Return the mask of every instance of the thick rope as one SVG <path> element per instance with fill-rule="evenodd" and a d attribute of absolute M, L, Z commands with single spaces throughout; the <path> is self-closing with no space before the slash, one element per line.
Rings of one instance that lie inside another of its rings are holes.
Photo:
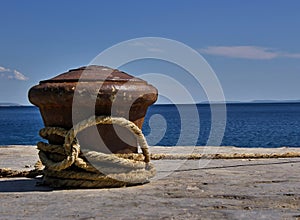
<path fill-rule="evenodd" d="M 282 153 L 225 153 L 205 154 L 194 153 L 188 154 L 151 154 L 150 156 L 151 160 L 164 160 L 162 159 L 169 160 L 188 160 L 209 159 L 257 159 L 278 158 L 291 158 L 300 157 L 300 152 L 286 152 Z"/>
<path fill-rule="evenodd" d="M 283 153 L 230 153 L 208 154 L 199 154 L 195 153 L 187 154 L 150 154 L 150 160 L 187 160 L 210 159 L 258 159 L 281 158 L 293 158 L 300 157 L 300 152 L 287 152 Z M 7 178 L 22 177 L 33 178 L 40 175 L 44 174 L 41 164 L 37 163 L 38 165 L 35 166 L 35 169 L 29 171 L 15 170 L 8 168 L 0 168 L 0 178 Z M 144 156 L 141 154 L 114 154 L 117 156 L 127 159 L 142 161 L 144 160 Z M 76 164 L 79 168 L 84 163 L 83 169 L 91 172 L 95 172 L 98 170 L 92 166 L 84 166 L 87 164 L 84 162 Z M 47 148 L 52 149 L 48 144 L 43 143 L 43 145 L 39 142 L 40 149 L 44 147 L 44 151 L 51 152 L 51 150 L 47 150 Z M 79 157 L 75 162 L 75 163 L 83 159 L 80 158 Z M 60 158 L 63 159 L 63 156 Z"/>
<path fill-rule="evenodd" d="M 133 123 L 123 118 L 104 116 L 93 116 L 86 120 L 81 121 L 68 131 L 58 127 L 48 127 L 41 129 L 40 134 L 43 138 L 47 139 L 51 135 L 55 134 L 65 138 L 64 145 L 54 145 L 40 142 L 36 145 L 40 151 L 39 156 L 42 163 L 45 167 L 44 172 L 44 183 L 53 187 L 68 187 L 91 188 L 114 187 L 141 184 L 148 182 L 150 178 L 155 175 L 155 168 L 150 162 L 150 154 L 148 150 L 148 146 L 145 138 L 141 130 Z M 135 154 L 144 159 L 128 158 L 122 158 L 122 154 L 105 154 L 100 152 L 90 151 L 85 152 L 81 151 L 79 143 L 77 142 L 76 135 L 81 131 L 87 128 L 99 124 L 116 124 L 127 129 L 136 137 L 138 144 L 141 148 L 143 154 Z"/>

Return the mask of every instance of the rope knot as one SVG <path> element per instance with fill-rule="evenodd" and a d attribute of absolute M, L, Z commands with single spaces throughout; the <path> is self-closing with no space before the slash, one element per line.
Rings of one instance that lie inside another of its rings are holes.
<path fill-rule="evenodd" d="M 45 174 L 44 179 L 45 183 L 55 187 L 86 187 L 90 188 L 113 187 L 131 185 L 148 182 L 150 178 L 155 175 L 155 168 L 150 162 L 150 155 L 147 142 L 141 130 L 132 122 L 123 118 L 106 116 L 93 116 L 78 123 L 68 131 L 62 128 L 56 127 L 47 127 L 40 130 L 40 134 L 43 138 L 47 139 L 50 135 L 55 134 L 64 137 L 64 145 L 54 145 L 41 142 L 37 144 L 39 151 L 39 156 L 42 162 L 45 166 Z M 126 154 L 105 154 L 100 152 L 90 151 L 82 152 L 76 136 L 79 132 L 87 128 L 99 124 L 116 124 L 126 128 L 135 136 L 144 156 L 143 162 L 139 159 L 130 159 L 126 158 Z"/>

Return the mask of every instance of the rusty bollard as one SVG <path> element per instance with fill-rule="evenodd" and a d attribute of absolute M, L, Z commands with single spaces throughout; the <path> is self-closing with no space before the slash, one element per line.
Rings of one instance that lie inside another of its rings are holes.
<path fill-rule="evenodd" d="M 123 117 L 131 121 L 140 128 L 142 127 L 147 108 L 157 100 L 157 89 L 143 80 L 134 77 L 121 71 L 102 66 L 97 66 L 93 65 L 74 69 L 50 79 L 42 81 L 37 85 L 31 88 L 29 92 L 29 99 L 31 103 L 39 107 L 45 127 L 60 127 L 69 130 L 74 125 L 74 113 L 77 122 L 88 118 L 93 114 L 97 116 L 105 115 L 110 116 Z M 99 152 L 108 153 L 137 153 L 137 142 L 134 136 L 127 130 L 121 127 L 114 125 L 97 125 L 97 129 L 91 127 L 84 130 L 77 135 L 81 146 L 87 146 L 91 149 Z M 49 143 L 62 145 L 64 142 L 64 138 L 52 134 L 48 139 Z M 76 107 L 77 111 L 74 111 L 74 95 L 77 94 Z M 94 136 L 100 136 L 103 141 L 99 143 L 99 139 Z M 89 110 L 92 104 L 93 111 Z M 80 81 L 80 88 L 77 87 Z M 96 99 L 94 96 L 96 90 Z"/>

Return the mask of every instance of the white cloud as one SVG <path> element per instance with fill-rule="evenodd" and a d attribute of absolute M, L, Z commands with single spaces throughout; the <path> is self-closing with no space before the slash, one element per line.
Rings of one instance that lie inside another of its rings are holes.
<path fill-rule="evenodd" d="M 274 50 L 275 49 L 270 48 L 254 46 L 213 46 L 205 48 L 199 50 L 200 53 L 228 57 L 234 58 L 253 59 L 264 60 L 268 60 L 281 57 L 292 58 L 300 58 L 300 54 L 286 53 Z"/>
<path fill-rule="evenodd" d="M 28 80 L 28 77 L 27 77 L 23 74 L 16 70 L 13 71 L 14 75 L 14 79 L 25 81 Z"/>
<path fill-rule="evenodd" d="M 1 74 L 0 73 L 0 78 L 4 78 L 12 80 L 14 79 L 16 80 L 25 81 L 29 79 L 29 78 L 25 76 L 25 75 L 20 72 L 16 70 L 13 70 L 13 71 L 7 68 L 0 66 L 0 70 Z"/>
<path fill-rule="evenodd" d="M 10 72 L 10 69 L 0 66 L 0 72 Z"/>
<path fill-rule="evenodd" d="M 159 44 L 152 42 L 147 41 L 143 40 L 145 41 L 135 41 L 130 43 L 129 45 L 131 46 L 138 47 L 142 47 L 148 51 L 151 52 L 157 52 L 161 53 L 165 51 L 164 50 L 160 48 L 159 49 Z"/>
<path fill-rule="evenodd" d="M 275 58 L 279 56 L 278 52 L 275 52 L 267 48 L 262 47 L 250 46 L 211 46 L 213 47 L 208 47 L 204 49 L 200 49 L 200 52 L 205 54 L 216 55 L 235 58 L 256 59 L 271 59 Z"/>
<path fill-rule="evenodd" d="M 300 58 L 300 53 L 294 53 L 296 54 L 290 53 L 284 53 L 282 56 L 289 58 Z"/>

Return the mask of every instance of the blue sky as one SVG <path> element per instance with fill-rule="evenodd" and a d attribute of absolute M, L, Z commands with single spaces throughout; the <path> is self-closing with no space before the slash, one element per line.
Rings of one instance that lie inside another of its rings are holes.
<path fill-rule="evenodd" d="M 86 65 L 103 50 L 123 41 L 140 37 L 159 37 L 168 38 L 182 42 L 201 53 L 215 71 L 223 88 L 226 99 L 243 101 L 267 99 L 286 100 L 300 99 L 300 27 L 300 2 L 291 0 L 285 1 L 195 1 L 157 0 L 147 1 L 135 0 L 119 1 L 115 0 L 105 1 L 88 0 L 84 1 L 74 0 L 28 1 L 0 0 L 1 11 L 0 16 L 0 102 L 14 102 L 22 104 L 29 104 L 27 97 L 28 89 L 42 80 L 50 78 L 69 69 Z M 136 70 L 135 66 L 124 70 Z M 139 73 L 133 72 L 128 72 L 134 75 Z"/>

